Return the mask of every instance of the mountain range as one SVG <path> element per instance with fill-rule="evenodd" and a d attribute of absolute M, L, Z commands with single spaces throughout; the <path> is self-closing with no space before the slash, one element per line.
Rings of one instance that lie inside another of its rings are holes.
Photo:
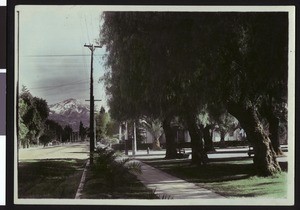
<path fill-rule="evenodd" d="M 69 125 L 72 127 L 73 131 L 78 131 L 79 129 L 80 121 L 83 123 L 84 127 L 89 127 L 90 110 L 89 105 L 85 104 L 81 101 L 76 99 L 71 98 L 55 104 L 49 105 L 50 112 L 49 115 L 49 119 L 56 121 L 58 123 L 64 127 L 64 126 Z"/>

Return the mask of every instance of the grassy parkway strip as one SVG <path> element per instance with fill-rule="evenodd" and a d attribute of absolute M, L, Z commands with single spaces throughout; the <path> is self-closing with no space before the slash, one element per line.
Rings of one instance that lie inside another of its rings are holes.
<path fill-rule="evenodd" d="M 88 145 L 85 143 L 75 143 L 73 144 L 67 144 L 59 146 L 49 147 L 40 147 L 25 149 L 20 149 L 19 153 L 18 174 L 18 198 L 74 198 L 84 169 L 85 163 L 88 158 Z"/>

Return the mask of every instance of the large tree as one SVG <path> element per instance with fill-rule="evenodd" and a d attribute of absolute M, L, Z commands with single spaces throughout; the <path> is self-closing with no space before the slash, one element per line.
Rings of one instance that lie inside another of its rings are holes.
<path fill-rule="evenodd" d="M 110 118 L 109 113 L 105 111 L 104 106 L 103 108 L 102 106 L 100 111 L 96 116 L 96 139 L 100 140 L 106 137 L 106 134 L 107 126 L 109 123 L 111 119 Z"/>
<path fill-rule="evenodd" d="M 45 123 L 47 118 L 49 114 L 49 109 L 47 103 L 44 99 L 32 96 L 28 89 L 24 86 L 20 94 L 19 99 L 19 123 L 19 139 L 24 147 L 28 147 L 32 143 L 39 144 L 39 138 L 43 133 L 45 129 Z"/>
<path fill-rule="evenodd" d="M 63 129 L 61 125 L 57 122 L 53 120 L 47 119 L 45 123 L 46 127 L 46 132 L 47 130 L 55 134 L 54 136 L 56 140 L 62 141 L 63 135 Z M 49 135 L 49 132 L 48 133 Z"/>
<path fill-rule="evenodd" d="M 276 95 L 272 94 L 269 95 L 264 98 L 261 103 L 259 107 L 259 112 L 261 116 L 262 120 L 266 120 L 267 121 L 267 125 L 266 125 L 268 132 L 269 137 L 272 143 L 273 148 L 277 155 L 281 155 L 282 153 L 281 149 L 280 148 L 280 141 L 281 137 L 280 132 L 282 129 L 286 135 L 287 125 L 287 106 L 286 97 L 282 98 L 278 95 L 282 91 L 278 91 L 277 90 Z M 277 97 L 279 96 L 280 98 Z"/>
<path fill-rule="evenodd" d="M 56 136 L 54 131 L 52 130 L 48 130 L 48 129 L 41 135 L 40 140 L 44 147 L 50 142 L 55 139 Z"/>
<path fill-rule="evenodd" d="M 168 61 L 161 59 L 166 57 L 166 50 L 157 50 L 159 46 L 158 43 L 163 43 L 160 39 L 167 39 L 167 32 L 161 36 L 157 36 L 153 30 L 153 24 L 157 24 L 158 27 L 164 28 L 167 23 L 160 24 L 154 13 L 146 13 L 142 16 L 137 13 L 124 13 L 106 12 L 104 15 L 104 24 L 102 30 L 102 43 L 106 45 L 106 48 L 109 53 L 107 59 L 107 65 L 111 70 L 107 75 L 106 81 L 107 85 L 107 91 L 109 95 L 109 100 L 110 110 L 114 119 L 120 121 L 132 119 L 136 120 L 146 115 L 153 118 L 160 119 L 163 123 L 167 144 L 167 158 L 176 157 L 176 150 L 170 125 L 174 114 L 173 98 L 167 86 L 163 86 L 168 82 L 167 68 Z"/>
<path fill-rule="evenodd" d="M 205 86 L 205 96 L 203 99 L 210 105 L 217 105 L 221 109 L 225 107 L 229 113 L 238 119 L 242 127 L 246 132 L 249 140 L 253 144 L 255 152 L 254 161 L 258 174 L 263 175 L 270 175 L 280 170 L 273 147 L 271 143 L 270 139 L 262 125 L 260 117 L 259 109 L 263 100 L 271 95 L 270 92 L 278 90 L 283 97 L 277 97 L 278 102 L 285 102 L 287 81 L 287 14 L 283 13 L 251 13 L 223 14 L 219 13 L 216 17 L 217 18 L 214 22 L 214 27 L 208 27 L 211 31 L 206 38 L 205 35 L 202 40 L 208 48 L 203 47 L 205 53 L 200 57 L 203 68 L 197 70 L 207 76 L 198 88 L 198 91 L 203 91 L 203 83 Z"/>
<path fill-rule="evenodd" d="M 34 118 L 36 119 L 35 123 L 36 133 L 35 137 L 36 139 L 36 143 L 39 144 L 39 139 L 41 135 L 43 135 L 44 132 L 46 128 L 45 127 L 45 123 L 49 115 L 49 109 L 46 100 L 42 99 L 43 98 L 34 97 L 32 101 L 33 104 L 32 104 L 35 109 L 36 115 L 38 115 Z"/>
<path fill-rule="evenodd" d="M 62 140 L 64 142 L 71 142 L 72 138 L 73 129 L 72 129 L 70 125 L 66 125 L 63 129 L 63 133 Z"/>
<path fill-rule="evenodd" d="M 86 136 L 86 128 L 84 128 L 82 121 L 80 121 L 79 130 L 79 134 L 81 141 L 84 141 Z"/>
<path fill-rule="evenodd" d="M 19 120 L 18 125 L 19 123 L 18 130 L 18 146 L 19 148 L 22 144 L 23 147 L 26 147 L 27 141 L 27 136 L 29 132 L 29 130 L 25 123 L 23 118 L 24 114 L 28 111 L 28 105 L 21 97 L 19 100 L 19 111 L 18 116 Z"/>
<path fill-rule="evenodd" d="M 276 97 L 277 102 L 285 102 L 287 78 L 287 14 L 283 13 L 171 13 L 152 12 L 147 13 L 129 12 L 122 13 L 109 12 L 104 14 L 104 26 L 102 32 L 103 38 L 102 42 L 107 46 L 108 53 L 107 64 L 111 69 L 108 91 L 111 97 L 110 103 L 113 113 L 126 117 L 139 117 L 143 115 L 152 115 L 162 119 L 164 129 L 169 129 L 172 118 L 176 115 L 181 115 L 186 121 L 191 135 L 194 160 L 198 162 L 204 154 L 201 135 L 197 130 L 197 115 L 204 105 L 211 106 L 217 106 L 221 110 L 226 110 L 240 121 L 241 125 L 247 133 L 248 138 L 253 144 L 255 152 L 254 162 L 258 174 L 265 175 L 270 175 L 280 170 L 272 144 L 262 125 L 258 109 L 259 109 L 262 99 L 270 96 L 276 98 L 271 92 L 275 90 L 280 92 L 283 97 Z M 168 145 L 174 145 L 172 133 L 165 130 L 167 141 L 167 155 L 168 153 Z"/>

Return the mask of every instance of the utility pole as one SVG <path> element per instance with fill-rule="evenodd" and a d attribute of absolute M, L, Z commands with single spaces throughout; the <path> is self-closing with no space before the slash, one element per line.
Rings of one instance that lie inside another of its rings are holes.
<path fill-rule="evenodd" d="M 93 165 L 93 158 L 95 146 L 94 135 L 94 103 L 93 86 L 93 56 L 95 48 L 101 48 L 101 46 L 94 46 L 93 44 L 87 45 L 85 43 L 84 47 L 88 47 L 90 49 L 91 53 L 91 66 L 90 83 L 90 164 Z"/>
<path fill-rule="evenodd" d="M 123 124 L 119 123 L 119 142 L 121 142 L 122 138 L 122 125 Z"/>
<path fill-rule="evenodd" d="M 134 136 L 132 144 L 132 156 L 135 156 L 136 154 L 136 124 L 134 120 Z"/>
<path fill-rule="evenodd" d="M 128 144 L 127 146 L 128 142 L 128 125 L 126 120 L 125 122 L 125 155 L 128 155 Z"/>
<path fill-rule="evenodd" d="M 94 135 L 94 149 L 96 146 L 96 120 L 94 117 L 94 125 L 93 129 Z M 95 101 L 103 101 L 100 99 L 94 99 L 93 102 L 94 100 L 93 107 L 95 107 Z M 89 100 L 84 100 L 87 101 L 91 101 Z M 94 112 L 95 114 L 95 109 Z"/>

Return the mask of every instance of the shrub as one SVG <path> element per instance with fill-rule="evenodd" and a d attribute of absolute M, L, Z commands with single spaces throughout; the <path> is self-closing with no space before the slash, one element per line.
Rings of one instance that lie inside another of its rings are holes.
<path fill-rule="evenodd" d="M 138 162 L 128 158 L 124 158 L 117 154 L 116 154 L 114 150 L 106 148 L 97 148 L 95 156 L 95 164 L 94 164 L 92 169 L 95 175 L 103 177 L 112 194 L 115 192 L 116 187 L 129 181 L 132 174 L 128 172 L 141 174 L 141 164 Z"/>

